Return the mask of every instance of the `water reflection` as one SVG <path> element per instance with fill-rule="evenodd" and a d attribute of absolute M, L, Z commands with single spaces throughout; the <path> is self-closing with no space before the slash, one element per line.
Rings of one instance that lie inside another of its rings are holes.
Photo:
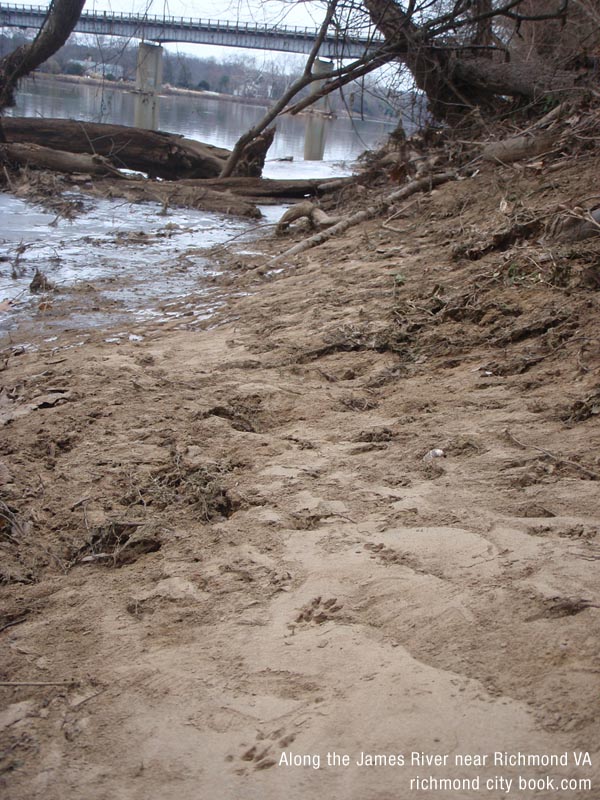
<path fill-rule="evenodd" d="M 304 159 L 307 161 L 321 161 L 324 157 L 328 128 L 332 121 L 321 116 L 309 115 L 306 122 L 304 149 Z"/>

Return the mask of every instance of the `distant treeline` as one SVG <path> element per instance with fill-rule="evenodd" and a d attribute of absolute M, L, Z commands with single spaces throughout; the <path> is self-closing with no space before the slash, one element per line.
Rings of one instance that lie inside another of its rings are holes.
<path fill-rule="evenodd" d="M 273 101 L 281 96 L 300 71 L 287 71 L 282 65 L 282 60 L 249 57 L 245 55 L 238 57 L 227 56 L 221 61 L 214 58 L 202 58 L 169 52 L 165 49 L 163 55 L 163 84 L 181 88 L 211 91 L 248 98 L 257 98 Z M 135 81 L 137 53 L 137 43 L 118 38 L 72 35 L 67 44 L 39 69 L 44 73 L 100 77 L 109 81 Z M 369 118 L 398 118 L 399 108 L 406 108 L 410 98 L 402 92 L 378 88 L 376 80 L 368 75 L 363 83 L 347 85 L 343 95 L 336 93 L 329 96 L 329 107 L 335 112 L 347 111 Z M 22 33 L 0 29 L 0 57 L 32 39 Z"/>

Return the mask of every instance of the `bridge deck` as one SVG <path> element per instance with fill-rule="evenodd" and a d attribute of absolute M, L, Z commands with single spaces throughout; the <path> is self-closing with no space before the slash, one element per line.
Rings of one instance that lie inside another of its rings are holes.
<path fill-rule="evenodd" d="M 216 45 L 308 54 L 317 36 L 318 28 L 279 25 L 273 26 L 218 20 L 183 18 L 129 14 L 124 12 L 98 12 L 83 12 L 74 30 L 78 32 L 109 36 L 119 36 L 161 43 L 177 42 Z M 366 48 L 374 48 L 382 42 L 377 34 L 340 35 L 332 33 L 326 37 L 320 49 L 319 56 L 333 58 L 356 58 L 363 54 Z M 47 7 L 0 3 L 0 27 L 39 28 L 47 14 Z"/>

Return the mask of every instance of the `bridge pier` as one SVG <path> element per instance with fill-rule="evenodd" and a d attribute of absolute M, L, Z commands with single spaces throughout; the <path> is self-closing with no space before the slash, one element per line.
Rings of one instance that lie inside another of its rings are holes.
<path fill-rule="evenodd" d="M 139 42 L 136 71 L 136 89 L 134 109 L 134 126 L 156 131 L 159 123 L 159 99 L 158 95 L 162 82 L 162 55 L 163 49 L 161 45 L 144 42 Z"/>
<path fill-rule="evenodd" d="M 304 161 L 318 161 L 323 160 L 325 147 L 328 121 L 321 113 L 329 110 L 329 101 L 327 96 L 315 102 L 310 108 L 316 110 L 316 114 L 309 113 L 306 120 L 304 151 Z M 333 71 L 333 61 L 316 58 L 312 74 L 324 76 L 322 80 L 315 81 L 311 86 L 311 94 L 317 93 L 324 84 L 327 76 Z"/>

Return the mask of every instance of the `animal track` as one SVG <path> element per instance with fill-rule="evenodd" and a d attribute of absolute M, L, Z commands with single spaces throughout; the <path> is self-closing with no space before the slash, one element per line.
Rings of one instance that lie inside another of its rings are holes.
<path fill-rule="evenodd" d="M 315 598 L 309 603 L 304 606 L 296 618 L 297 623 L 303 622 L 321 624 L 329 620 L 336 618 L 336 614 L 342 609 L 343 605 L 337 603 L 337 598 L 330 598 L 324 601 L 320 596 Z"/>
<path fill-rule="evenodd" d="M 286 733 L 285 730 L 280 728 L 266 735 L 262 733 L 257 734 L 258 743 L 253 745 L 242 753 L 241 760 L 253 766 L 255 770 L 261 770 L 268 769 L 276 765 L 277 761 L 273 756 L 272 744 L 267 742 L 277 742 L 278 747 L 283 749 L 287 747 L 296 739 L 296 733 Z M 243 774 L 246 771 L 242 768 L 235 771 L 239 774 Z M 233 760 L 233 756 L 228 756 L 227 760 Z"/>
<path fill-rule="evenodd" d="M 557 619 L 569 616 L 574 616 L 589 608 L 597 608 L 599 606 L 586 599 L 576 598 L 571 598 L 556 597 L 542 600 L 542 610 L 538 613 L 527 617 L 525 621 L 533 621 L 541 619 Z"/>
<path fill-rule="evenodd" d="M 377 557 L 381 564 L 387 565 L 398 564 L 409 567 L 418 572 L 420 566 L 416 558 L 398 551 L 392 548 L 386 546 L 382 543 L 375 544 L 373 543 L 368 543 L 364 545 L 364 549 L 373 553 L 373 558 Z"/>
<path fill-rule="evenodd" d="M 590 526 L 586 526 L 582 524 L 566 526 L 539 525 L 530 527 L 526 530 L 530 535 L 543 537 L 548 536 L 556 536 L 563 538 L 585 540 L 590 540 L 596 537 L 598 532 L 597 528 Z"/>
<path fill-rule="evenodd" d="M 254 745 L 242 754 L 241 759 L 247 762 L 251 762 L 256 770 L 268 769 L 276 764 L 276 761 L 270 757 L 271 751 L 271 747 L 262 748 L 256 745 Z"/>

